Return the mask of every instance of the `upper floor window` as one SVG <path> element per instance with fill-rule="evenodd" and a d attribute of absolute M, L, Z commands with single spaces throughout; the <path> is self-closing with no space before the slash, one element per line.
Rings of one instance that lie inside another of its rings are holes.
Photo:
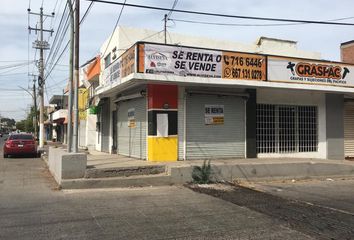
<path fill-rule="evenodd" d="M 111 53 L 109 53 L 104 59 L 104 65 L 106 69 L 111 63 Z"/>

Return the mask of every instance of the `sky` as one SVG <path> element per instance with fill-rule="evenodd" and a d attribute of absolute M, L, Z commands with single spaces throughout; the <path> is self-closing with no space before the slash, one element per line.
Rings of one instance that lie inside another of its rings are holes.
<path fill-rule="evenodd" d="M 44 14 L 56 13 L 54 17 L 45 19 L 44 28 L 54 30 L 53 36 L 45 32 L 44 37 L 52 47 L 64 8 L 66 0 L 1 0 L 0 19 L 0 116 L 20 120 L 25 118 L 33 101 L 31 96 L 33 80 L 32 74 L 38 75 L 36 61 L 40 55 L 32 47 L 32 43 L 38 37 L 33 30 L 29 35 L 28 26 L 35 27 L 39 19 L 37 15 L 28 15 L 27 11 L 28 7 L 33 12 L 38 12 L 43 3 Z M 320 52 L 323 59 L 336 61 L 340 61 L 340 44 L 347 41 L 354 40 L 354 26 L 304 24 L 277 26 L 226 26 L 206 25 L 181 22 L 177 20 L 185 20 L 242 24 L 268 24 L 273 22 L 236 19 L 228 19 L 217 17 L 207 17 L 173 12 L 170 18 L 177 19 L 168 23 L 168 32 L 172 32 L 250 44 L 255 42 L 258 37 L 263 36 L 297 41 L 299 50 Z M 337 22 L 345 22 L 354 23 L 354 1 L 350 0 L 333 1 L 327 0 L 299 0 L 295 1 L 273 0 L 220 0 L 216 1 L 194 0 L 178 0 L 176 9 L 210 12 L 225 14 L 274 18 L 297 19 L 320 21 L 347 18 Z M 84 63 L 99 53 L 99 48 L 112 32 L 122 6 L 94 3 L 86 18 L 82 23 L 80 31 L 80 64 Z M 118 25 L 151 29 L 159 31 L 163 29 L 163 16 L 168 12 L 125 7 Z M 62 94 L 68 78 L 68 68 L 69 56 L 66 50 L 46 80 L 45 99 L 46 105 L 53 94 Z M 175 0 L 126 0 L 127 3 L 148 5 L 171 8 Z M 56 55 L 58 58 L 68 40 L 68 34 L 66 34 Z M 85 0 L 81 0 L 81 15 L 85 12 L 90 2 Z M 51 61 L 46 61 L 46 73 L 51 69 Z M 44 55 L 48 57 L 51 50 L 47 50 Z M 111 0 L 119 3 L 125 0 Z M 50 56 L 55 55 L 54 47 Z"/>

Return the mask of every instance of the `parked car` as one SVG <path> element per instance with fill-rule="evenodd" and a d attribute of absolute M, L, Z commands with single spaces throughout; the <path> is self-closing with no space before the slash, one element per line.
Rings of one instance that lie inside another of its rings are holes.
<path fill-rule="evenodd" d="M 8 138 L 6 140 L 3 149 L 3 154 L 4 158 L 6 158 L 13 155 L 29 155 L 35 157 L 37 157 L 38 153 L 37 152 L 37 145 L 34 136 L 31 134 L 24 134 L 20 133 L 22 134 L 10 134 Z"/>

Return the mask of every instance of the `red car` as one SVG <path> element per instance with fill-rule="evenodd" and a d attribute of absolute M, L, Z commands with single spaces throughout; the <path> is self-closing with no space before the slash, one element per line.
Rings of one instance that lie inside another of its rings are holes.
<path fill-rule="evenodd" d="M 20 133 L 18 134 L 13 134 L 9 135 L 8 139 L 5 141 L 3 149 L 3 154 L 4 158 L 6 158 L 10 155 L 30 155 L 34 157 L 37 157 L 37 145 L 35 139 L 32 134 Z"/>

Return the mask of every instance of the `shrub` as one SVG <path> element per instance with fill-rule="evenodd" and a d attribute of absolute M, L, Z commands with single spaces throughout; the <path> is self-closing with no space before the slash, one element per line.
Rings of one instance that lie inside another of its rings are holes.
<path fill-rule="evenodd" d="M 193 182 L 199 184 L 207 184 L 212 183 L 211 177 L 212 173 L 210 162 L 210 160 L 204 160 L 203 164 L 200 168 L 200 166 L 195 166 L 193 167 L 192 176 Z"/>

